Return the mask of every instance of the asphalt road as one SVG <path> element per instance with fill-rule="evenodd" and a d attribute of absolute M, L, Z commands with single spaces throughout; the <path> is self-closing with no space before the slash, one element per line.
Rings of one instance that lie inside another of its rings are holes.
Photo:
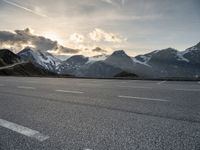
<path fill-rule="evenodd" d="M 112 80 L 78 79 L 36 78 L 12 77 L 0 77 L 0 150 L 91 150 L 200 150 L 200 82 L 150 81 L 128 80 Z"/>

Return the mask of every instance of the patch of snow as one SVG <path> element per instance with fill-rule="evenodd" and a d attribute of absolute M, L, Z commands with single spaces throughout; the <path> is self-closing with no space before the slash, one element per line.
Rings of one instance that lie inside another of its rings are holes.
<path fill-rule="evenodd" d="M 141 56 L 141 57 L 144 61 L 145 62 L 147 63 L 151 58 L 152 57 Z"/>
<path fill-rule="evenodd" d="M 184 55 L 187 55 L 185 54 L 192 52 L 190 51 L 194 51 L 198 50 L 198 48 L 194 46 L 194 47 L 189 48 L 184 51 L 178 52 L 177 54 L 180 59 L 180 60 L 188 62 L 191 62 L 189 60 L 184 57 Z"/>
<path fill-rule="evenodd" d="M 42 66 L 46 69 L 53 71 L 61 62 L 61 60 L 60 60 L 49 53 L 47 52 L 36 50 L 29 49 L 29 50 L 23 52 L 22 54 L 28 57 L 28 56 L 32 57 L 34 61 L 38 64 Z"/>
<path fill-rule="evenodd" d="M 194 51 L 198 50 L 198 48 L 194 46 L 194 47 L 189 48 L 184 51 L 180 52 L 183 56 L 188 53 L 192 51 Z"/>
<path fill-rule="evenodd" d="M 184 56 L 186 53 L 186 51 L 182 51 L 184 52 L 177 52 L 178 60 L 189 62 L 191 62 L 189 60 L 184 57 Z"/>
<path fill-rule="evenodd" d="M 148 62 L 150 59 L 150 57 L 142 56 L 141 56 L 144 60 L 144 62 L 140 61 L 134 57 L 132 58 L 133 62 L 144 65 L 149 67 L 153 67 L 149 65 Z"/>
<path fill-rule="evenodd" d="M 105 61 L 103 60 L 107 59 L 108 56 L 104 55 L 101 55 L 97 56 L 89 57 L 89 59 L 87 63 L 85 64 L 93 63 L 99 61 Z"/>
<path fill-rule="evenodd" d="M 43 66 L 47 67 L 45 68 L 52 67 L 48 65 L 56 66 L 55 67 L 59 65 L 61 62 L 60 60 L 46 52 L 37 51 L 36 53 L 39 59 L 38 62 L 40 64 Z"/>
<path fill-rule="evenodd" d="M 163 50 L 156 50 L 151 53 L 155 54 L 162 51 Z"/>

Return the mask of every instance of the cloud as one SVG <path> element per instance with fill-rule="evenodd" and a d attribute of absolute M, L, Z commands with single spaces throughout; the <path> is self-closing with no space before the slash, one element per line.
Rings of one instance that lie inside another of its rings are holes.
<path fill-rule="evenodd" d="M 113 1 L 111 0 L 101 0 L 104 2 L 111 4 L 113 4 Z"/>
<path fill-rule="evenodd" d="M 83 43 L 85 38 L 84 37 L 83 35 L 77 33 L 73 33 L 75 34 L 70 35 L 70 39 L 69 40 L 75 43 Z"/>
<path fill-rule="evenodd" d="M 90 39 L 93 41 L 99 42 L 103 41 L 107 42 L 120 43 L 124 41 L 125 39 L 121 37 L 114 33 L 109 32 L 105 32 L 104 30 L 97 28 L 95 28 L 94 31 L 90 32 L 89 35 Z"/>
<path fill-rule="evenodd" d="M 63 46 L 60 46 L 56 47 L 57 48 L 50 50 L 48 50 L 46 51 L 54 55 L 63 55 L 76 54 L 80 52 L 82 50 L 76 49 L 67 48 Z"/>
<path fill-rule="evenodd" d="M 148 21 L 162 19 L 163 16 L 160 14 L 155 14 L 157 15 L 153 14 L 155 15 L 145 15 L 137 16 L 131 15 L 133 16 L 123 15 L 117 15 L 109 16 L 105 19 L 111 20 L 118 21 Z"/>
<path fill-rule="evenodd" d="M 37 15 L 41 17 L 48 17 L 46 15 L 41 13 L 37 11 L 35 11 L 33 10 L 18 4 L 7 0 L 1 0 L 8 4 L 16 7 L 24 10 L 33 14 Z"/>
<path fill-rule="evenodd" d="M 92 53 L 93 52 L 106 53 L 107 53 L 107 51 L 99 47 L 95 47 L 97 48 L 92 49 Z"/>
<path fill-rule="evenodd" d="M 100 0 L 104 2 L 105 2 L 114 6 L 123 6 L 125 4 L 125 0 Z"/>
<path fill-rule="evenodd" d="M 15 32 L 4 31 L 0 31 L 0 48 L 8 48 L 12 49 L 16 51 L 19 51 L 28 46 L 31 47 L 32 47 L 37 50 L 48 51 L 48 50 L 55 51 L 58 53 L 78 53 L 79 51 L 80 50 L 70 49 L 65 47 L 59 44 L 58 43 L 57 41 L 53 41 L 50 39 L 46 38 L 42 36 L 34 35 L 32 31 L 28 28 L 24 30 L 15 30 Z"/>
<path fill-rule="evenodd" d="M 104 31 L 103 29 L 95 28 L 93 30 L 89 32 L 85 32 L 84 34 L 75 33 L 71 34 L 67 40 L 66 39 L 66 44 L 69 47 L 80 50 L 82 50 L 78 52 L 81 54 L 87 55 L 102 54 L 108 53 L 114 49 L 122 48 L 120 47 L 125 44 L 126 40 L 126 38 L 122 37 L 120 34 L 109 32 Z"/>
<path fill-rule="evenodd" d="M 46 51 L 51 53 L 55 55 L 61 55 L 80 54 L 89 55 L 100 54 L 104 54 L 108 53 L 113 49 L 115 49 L 117 45 L 121 46 L 125 40 L 123 37 L 118 34 L 104 31 L 104 30 L 96 28 L 91 32 L 86 33 L 84 34 L 74 33 L 70 35 L 68 41 L 66 38 L 66 42 L 65 45 L 69 46 L 67 47 L 59 44 L 58 42 L 43 36 L 36 35 L 33 30 L 32 30 L 28 28 L 24 30 L 15 30 L 14 32 L 6 31 L 0 31 L 0 48 L 5 48 L 13 50 L 14 52 L 18 52 L 25 48 L 26 47 L 30 47 L 36 50 Z"/>

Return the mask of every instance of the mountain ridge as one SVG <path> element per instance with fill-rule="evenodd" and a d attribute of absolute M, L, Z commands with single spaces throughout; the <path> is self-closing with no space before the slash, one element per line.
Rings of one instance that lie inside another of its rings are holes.
<path fill-rule="evenodd" d="M 81 55 L 74 55 L 63 61 L 58 59 L 50 53 L 31 49 L 27 48 L 18 53 L 19 59 L 23 61 L 29 61 L 38 67 L 40 67 L 50 71 L 61 75 L 68 74 L 79 77 L 100 77 L 104 78 L 111 77 L 122 74 L 132 74 L 144 78 L 154 78 L 189 77 L 191 78 L 200 77 L 200 43 L 199 43 L 183 51 L 179 51 L 176 49 L 170 47 L 165 49 L 157 50 L 145 54 L 132 57 L 126 54 L 125 50 L 119 50 L 115 51 L 110 55 L 104 55 L 98 56 L 88 57 Z"/>

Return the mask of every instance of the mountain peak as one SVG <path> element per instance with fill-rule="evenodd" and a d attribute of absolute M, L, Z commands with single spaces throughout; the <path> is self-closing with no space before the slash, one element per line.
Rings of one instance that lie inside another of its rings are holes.
<path fill-rule="evenodd" d="M 169 47 L 163 50 L 165 50 L 175 51 L 177 50 L 171 47 Z"/>
<path fill-rule="evenodd" d="M 20 62 L 21 60 L 19 56 L 18 56 L 8 49 L 0 49 L 0 66 L 4 66 Z"/>
<path fill-rule="evenodd" d="M 154 53 L 167 53 L 165 52 L 170 53 L 176 53 L 178 51 L 176 49 L 169 47 L 168 48 L 159 50 Z"/>
<path fill-rule="evenodd" d="M 0 49 L 0 53 L 13 53 L 11 50 L 7 49 Z"/>
<path fill-rule="evenodd" d="M 118 51 L 114 51 L 112 54 L 112 55 L 119 56 L 127 56 L 127 55 L 124 50 L 116 50 Z"/>
<path fill-rule="evenodd" d="M 131 67 L 132 69 L 133 62 L 130 56 L 127 55 L 124 50 L 119 50 L 114 52 L 113 51 L 112 55 L 109 56 L 105 61 L 107 64 L 120 68 L 124 70 L 130 70 Z"/>
<path fill-rule="evenodd" d="M 24 49 L 19 52 L 18 51 L 18 55 L 23 54 L 21 53 L 31 52 L 32 54 L 33 51 L 31 47 L 25 47 Z"/>

